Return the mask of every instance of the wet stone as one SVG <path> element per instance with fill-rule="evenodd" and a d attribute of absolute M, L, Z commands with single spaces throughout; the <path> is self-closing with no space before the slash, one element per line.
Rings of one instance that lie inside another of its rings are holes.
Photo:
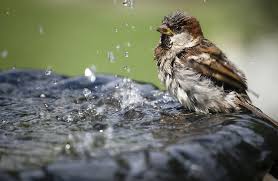
<path fill-rule="evenodd" d="M 85 76 L 77 77 L 60 76 L 52 72 L 46 76 L 44 71 L 14 69 L 0 73 L 0 180 L 22 180 L 26 181 L 43 180 L 67 181 L 76 180 L 201 180 L 216 181 L 229 180 L 260 180 L 262 175 L 273 166 L 273 170 L 277 170 L 273 163 L 278 160 L 278 131 L 261 120 L 247 113 L 198 115 L 187 111 L 181 107 L 179 103 L 167 93 L 159 90 L 151 84 L 137 82 L 119 76 L 97 75 L 94 81 Z"/>

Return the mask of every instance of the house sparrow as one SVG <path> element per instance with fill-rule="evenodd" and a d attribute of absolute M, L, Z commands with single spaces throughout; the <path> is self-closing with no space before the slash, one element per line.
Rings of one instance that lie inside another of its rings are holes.
<path fill-rule="evenodd" d="M 154 53 L 158 69 L 158 76 L 161 81 L 166 87 L 171 95 L 175 96 L 182 105 L 189 110 L 199 113 L 227 113 L 244 110 L 249 110 L 258 116 L 266 119 L 278 126 L 277 122 L 266 115 L 252 104 L 250 99 L 247 93 L 248 89 L 244 73 L 235 66 L 218 47 L 204 37 L 201 27 L 197 19 L 182 12 L 175 12 L 163 18 L 161 26 L 157 29 L 161 34 L 160 42 L 156 48 Z"/>

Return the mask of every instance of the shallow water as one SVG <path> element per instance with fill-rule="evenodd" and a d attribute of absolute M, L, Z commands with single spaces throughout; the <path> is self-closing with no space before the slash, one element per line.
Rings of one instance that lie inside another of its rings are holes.
<path fill-rule="evenodd" d="M 114 154 L 126 150 L 137 150 L 148 147 L 158 148 L 168 143 L 174 143 L 175 139 L 169 139 L 166 132 L 171 133 L 172 130 L 181 130 L 185 132 L 192 129 L 189 122 L 185 124 L 174 123 L 175 117 L 161 114 L 168 109 L 172 109 L 169 113 L 173 112 L 176 116 L 182 116 L 186 113 L 178 113 L 179 104 L 167 94 L 156 90 L 150 85 L 140 85 L 135 83 L 128 79 L 117 78 L 112 76 L 98 76 L 96 82 L 92 83 L 83 77 L 68 79 L 62 76 L 51 74 L 44 74 L 41 72 L 17 72 L 16 70 L 4 75 L 0 75 L 1 85 L 0 109 L 1 113 L 1 120 L 0 124 L 1 138 L 0 142 L 1 158 L 0 167 L 8 169 L 21 169 L 41 165 L 52 160 L 74 158 L 74 159 L 90 157 L 108 154 Z M 163 134 L 157 132 L 163 127 Z"/>

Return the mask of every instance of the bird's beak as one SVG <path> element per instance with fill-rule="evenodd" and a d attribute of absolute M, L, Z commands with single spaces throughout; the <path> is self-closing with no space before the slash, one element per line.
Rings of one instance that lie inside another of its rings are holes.
<path fill-rule="evenodd" d="M 157 28 L 157 31 L 161 33 L 162 34 L 164 34 L 169 36 L 173 36 L 174 34 L 174 33 L 167 25 L 163 24 L 161 26 Z"/>

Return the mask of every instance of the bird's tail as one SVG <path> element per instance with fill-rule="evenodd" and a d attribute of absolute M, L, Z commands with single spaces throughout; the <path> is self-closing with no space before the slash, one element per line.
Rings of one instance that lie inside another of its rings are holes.
<path fill-rule="evenodd" d="M 238 104 L 246 109 L 250 111 L 255 115 L 258 117 L 262 118 L 266 120 L 273 125 L 275 125 L 278 129 L 278 121 L 275 120 L 270 117 L 264 113 L 258 108 L 253 105 L 240 96 L 238 96 L 239 102 Z"/>

